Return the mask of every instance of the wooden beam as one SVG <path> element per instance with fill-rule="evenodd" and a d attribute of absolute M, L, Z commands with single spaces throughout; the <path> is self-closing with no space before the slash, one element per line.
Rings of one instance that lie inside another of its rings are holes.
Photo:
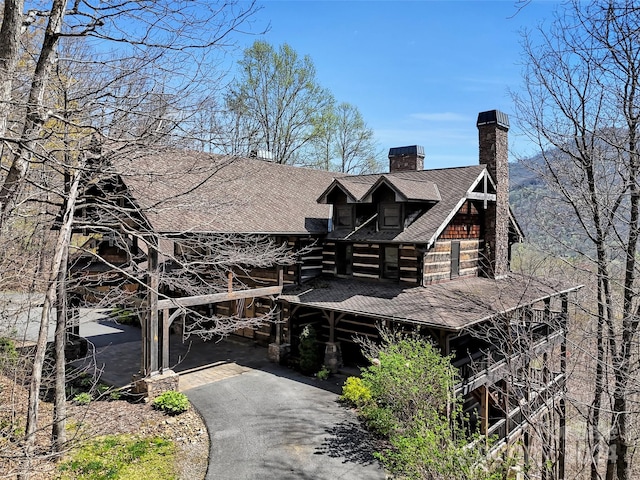
<path fill-rule="evenodd" d="M 475 192 L 470 192 L 466 194 L 466 198 L 470 200 L 481 200 L 485 202 L 485 204 L 489 201 L 495 202 L 496 200 L 496 195 L 494 194 Z"/>
<path fill-rule="evenodd" d="M 282 286 L 275 286 L 271 287 L 267 287 L 252 289 L 234 291 L 230 293 L 220 293 L 187 297 L 183 297 L 159 300 L 157 303 L 157 309 L 162 309 L 203 305 L 247 298 L 262 297 L 278 295 L 282 292 Z"/>

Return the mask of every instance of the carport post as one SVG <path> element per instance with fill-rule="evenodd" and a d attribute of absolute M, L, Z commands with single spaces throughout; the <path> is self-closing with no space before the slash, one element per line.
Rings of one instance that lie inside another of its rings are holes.
<path fill-rule="evenodd" d="M 162 373 L 169 369 L 169 337 L 170 317 L 170 313 L 169 309 L 164 309 L 162 316 L 162 346 L 161 365 Z"/>
<path fill-rule="evenodd" d="M 145 327 L 143 330 L 143 355 L 141 368 L 141 372 L 144 376 L 148 376 L 158 371 L 158 356 L 159 352 L 158 343 L 159 338 L 158 323 L 158 293 L 159 283 L 158 252 L 157 248 L 152 241 L 148 241 L 148 274 L 147 297 L 147 313 L 145 317 Z"/>

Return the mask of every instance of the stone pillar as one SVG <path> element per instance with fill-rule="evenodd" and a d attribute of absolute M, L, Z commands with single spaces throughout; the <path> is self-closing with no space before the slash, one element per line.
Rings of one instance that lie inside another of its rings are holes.
<path fill-rule="evenodd" d="M 289 355 L 290 351 L 290 344 L 286 343 L 281 343 L 269 343 L 268 350 L 268 359 L 272 362 L 281 364 L 285 363 Z"/>
<path fill-rule="evenodd" d="M 327 342 L 325 348 L 324 362 L 324 366 L 329 369 L 333 373 L 337 373 L 338 369 L 342 366 L 342 360 L 341 347 L 339 342 Z"/>
<path fill-rule="evenodd" d="M 134 392 L 138 394 L 143 394 L 151 401 L 160 394 L 170 390 L 179 391 L 179 375 L 171 370 L 166 370 L 161 373 L 145 377 L 134 376 Z"/>

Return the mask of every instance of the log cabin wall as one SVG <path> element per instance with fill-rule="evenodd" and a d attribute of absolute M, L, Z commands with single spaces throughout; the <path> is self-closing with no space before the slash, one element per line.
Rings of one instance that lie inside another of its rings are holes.
<path fill-rule="evenodd" d="M 299 278 L 299 282 L 303 283 L 316 277 L 322 274 L 323 268 L 323 249 L 322 242 L 317 238 L 301 238 L 295 248 L 303 253 L 300 255 Z"/>
<path fill-rule="evenodd" d="M 381 278 L 380 257 L 380 245 L 375 244 L 353 243 L 353 256 L 352 267 L 353 271 L 352 275 L 356 278 L 371 279 L 377 279 Z"/>
<path fill-rule="evenodd" d="M 323 243 L 322 256 L 322 273 L 327 274 L 336 275 L 336 242 L 330 242 L 328 241 Z"/>
<path fill-rule="evenodd" d="M 466 201 L 438 238 L 434 246 L 426 253 L 424 258 L 423 279 L 424 285 L 427 285 L 460 277 L 478 276 L 484 244 L 482 237 L 482 215 L 476 203 L 470 201 Z"/>
<path fill-rule="evenodd" d="M 424 259 L 423 277 L 424 285 L 427 285 L 460 277 L 477 276 L 479 271 L 481 258 L 484 242 L 481 240 L 443 240 L 436 242 L 434 246 L 425 254 Z M 457 257 L 457 272 L 455 271 L 456 259 L 453 257 Z"/>
<path fill-rule="evenodd" d="M 285 285 L 299 284 L 320 275 L 322 271 L 322 246 L 319 237 L 302 237 L 290 236 L 288 237 L 274 237 L 273 240 L 276 245 L 281 245 L 286 242 L 289 248 L 295 252 L 301 252 L 296 263 L 283 266 L 283 279 Z M 250 287 L 262 287 L 278 284 L 279 279 L 278 266 L 263 268 L 253 268 L 248 272 L 240 268 L 234 269 L 235 278 Z M 175 254 L 177 259 L 195 259 L 207 253 L 201 248 L 190 246 L 187 238 L 181 242 L 175 242 Z"/>
<path fill-rule="evenodd" d="M 420 254 L 415 245 L 401 245 L 399 248 L 399 258 L 400 280 L 401 283 L 405 283 L 411 285 L 419 285 L 422 272 L 422 265 L 420 261 Z"/>
<path fill-rule="evenodd" d="M 383 258 L 385 247 L 397 248 L 398 268 L 398 276 L 397 281 L 411 285 L 419 285 L 420 281 L 422 264 L 419 260 L 420 255 L 415 245 L 402 245 L 367 243 L 353 243 L 328 241 L 324 243 L 322 253 L 322 273 L 332 275 L 371 280 L 379 280 L 383 278 Z M 344 258 L 346 248 L 350 249 L 350 260 Z M 345 267 L 344 262 L 349 262 L 349 268 Z"/>
<path fill-rule="evenodd" d="M 248 318 L 255 318 L 269 314 L 276 306 L 275 302 L 269 298 L 249 298 L 240 300 L 224 302 L 198 307 L 205 315 L 231 316 L 236 315 Z M 266 322 L 259 326 L 244 328 L 235 331 L 234 335 L 240 336 L 246 338 L 253 339 L 257 344 L 265 347 L 274 340 L 274 325 L 270 322 Z"/>

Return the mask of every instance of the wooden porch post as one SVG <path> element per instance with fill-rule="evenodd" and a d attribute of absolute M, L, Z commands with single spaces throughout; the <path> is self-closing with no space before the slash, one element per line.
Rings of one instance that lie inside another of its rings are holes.
<path fill-rule="evenodd" d="M 162 336 L 162 344 L 161 367 L 161 371 L 164 372 L 169 369 L 169 340 L 170 336 L 169 332 L 170 322 L 170 313 L 169 309 L 164 309 L 162 312 L 161 330 Z"/>
<path fill-rule="evenodd" d="M 489 391 L 487 385 L 482 385 L 481 406 L 481 434 L 485 435 L 486 443 L 488 443 L 488 439 L 487 434 L 489 427 Z"/>
<path fill-rule="evenodd" d="M 541 418 L 542 424 L 541 436 L 542 448 L 542 461 L 541 463 L 542 467 L 541 476 L 542 480 L 549 480 L 551 477 L 551 471 L 548 465 L 549 465 L 551 449 L 550 443 L 551 441 L 551 437 L 549 433 L 550 424 L 551 424 L 548 411 L 544 411 Z M 548 355 L 545 351 L 543 355 L 543 383 L 546 387 L 549 382 Z M 548 304 L 546 299 L 545 301 L 545 311 Z M 546 391 L 544 396 L 548 396 L 548 391 Z"/>
<path fill-rule="evenodd" d="M 141 368 L 141 372 L 144 376 L 148 376 L 158 371 L 159 367 L 158 356 L 159 356 L 158 305 L 159 270 L 158 263 L 158 252 L 155 239 L 151 239 L 148 245 L 148 261 L 147 312 L 145 320 L 145 328 L 143 328 L 143 356 Z"/>
<path fill-rule="evenodd" d="M 559 402 L 559 441 L 558 464 L 558 480 L 564 480 L 565 476 L 566 435 L 566 403 L 565 399 L 566 393 L 566 380 L 567 358 L 567 335 L 568 313 L 568 293 L 561 294 L 561 314 L 560 318 L 562 334 L 560 365 L 562 380 L 561 396 Z"/>
<path fill-rule="evenodd" d="M 336 312 L 332 311 L 329 314 L 328 320 L 329 326 L 329 343 L 334 343 L 335 337 L 335 313 Z"/>

